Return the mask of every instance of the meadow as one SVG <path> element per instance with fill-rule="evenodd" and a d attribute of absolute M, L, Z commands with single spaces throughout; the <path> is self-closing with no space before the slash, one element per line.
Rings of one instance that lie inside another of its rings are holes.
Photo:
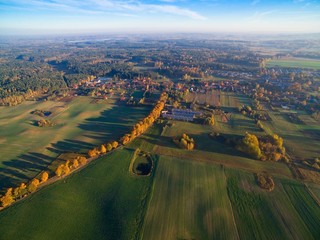
<path fill-rule="evenodd" d="M 134 123 L 145 116 L 150 111 L 151 107 L 140 107 L 132 108 L 117 103 L 113 100 L 109 100 L 108 103 L 93 104 L 91 97 L 78 97 L 69 102 L 55 102 L 51 101 L 43 102 L 26 102 L 20 105 L 11 108 L 1 107 L 0 110 L 1 115 L 0 122 L 0 150 L 1 154 L 0 161 L 0 188 L 7 186 L 12 186 L 35 176 L 41 171 L 46 169 L 55 158 L 62 153 L 69 152 L 85 152 L 92 147 L 110 140 L 116 140 L 130 129 Z M 36 109 L 51 111 L 51 115 L 44 118 L 51 120 L 55 125 L 51 127 L 37 127 L 34 123 L 42 117 L 30 114 Z M 123 115 L 123 111 L 129 114 L 130 119 Z"/>
<path fill-rule="evenodd" d="M 320 69 L 320 61 L 319 61 L 312 59 L 294 58 L 290 58 L 286 59 L 275 59 L 267 62 L 267 67 L 276 67 L 295 68 L 307 68 L 311 69 L 318 70 Z"/>
<path fill-rule="evenodd" d="M 14 222 L 14 224 L 2 224 L 0 239 L 49 239 L 85 239 L 120 239 L 118 240 L 138 239 L 140 233 L 138 231 L 141 227 L 148 196 L 149 189 L 151 185 L 152 178 L 137 177 L 129 174 L 128 167 L 132 156 L 134 152 L 130 150 L 117 150 L 111 154 L 103 157 L 98 160 L 93 162 L 83 170 L 51 185 L 45 188 L 11 207 L 0 212 L 0 222 Z"/>

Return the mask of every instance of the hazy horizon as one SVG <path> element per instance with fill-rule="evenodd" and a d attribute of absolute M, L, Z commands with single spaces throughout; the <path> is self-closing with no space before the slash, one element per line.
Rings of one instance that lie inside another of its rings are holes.
<path fill-rule="evenodd" d="M 35 0 L 26 2 L 21 0 L 10 0 L 0 3 L 1 19 L 0 27 L 1 35 L 27 35 L 50 34 L 92 34 L 101 32 L 106 33 L 133 33 L 137 32 L 146 33 L 186 33 L 190 32 L 197 33 L 255 33 L 262 34 L 295 33 L 315 33 L 320 31 L 320 2 L 312 0 L 287 0 L 283 1 L 249 0 L 244 1 L 206 0 L 195 1 L 191 0 L 119 0 L 87 0 L 79 2 L 74 0 Z"/>

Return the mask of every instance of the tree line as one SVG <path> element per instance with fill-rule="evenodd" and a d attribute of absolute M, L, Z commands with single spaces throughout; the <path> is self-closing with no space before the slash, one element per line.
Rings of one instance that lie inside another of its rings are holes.
<path fill-rule="evenodd" d="M 2 207 L 6 207 L 18 200 L 37 190 L 39 185 L 45 182 L 50 178 L 48 172 L 42 172 L 39 179 L 37 178 L 32 179 L 28 184 L 21 183 L 19 187 L 13 188 L 8 188 L 3 196 L 0 197 L 0 202 Z M 129 134 L 125 134 L 120 140 L 121 144 L 125 145 L 138 136 L 145 132 L 161 114 L 168 96 L 164 91 L 160 96 L 159 100 L 153 109 L 148 116 L 141 121 L 135 125 Z M 59 177 L 66 176 L 81 166 L 87 164 L 87 158 L 84 156 L 78 156 L 72 160 L 68 160 L 58 166 L 55 171 L 55 176 Z M 99 155 L 104 154 L 112 150 L 117 148 L 120 144 L 116 141 L 112 141 L 112 142 L 104 144 L 89 150 L 87 154 L 89 158 L 90 157 L 94 157 Z"/>

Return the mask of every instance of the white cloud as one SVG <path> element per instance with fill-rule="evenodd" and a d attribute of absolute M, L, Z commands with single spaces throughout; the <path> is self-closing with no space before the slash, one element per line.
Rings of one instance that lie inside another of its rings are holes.
<path fill-rule="evenodd" d="M 114 14 L 116 10 L 117 11 L 124 16 L 131 16 L 137 13 L 145 12 L 148 13 L 164 13 L 186 17 L 198 20 L 204 20 L 205 17 L 196 12 L 186 8 L 181 7 L 174 5 L 175 0 L 161 0 L 166 3 L 150 4 L 144 3 L 138 0 L 90 0 L 85 1 L 65 0 L 50 0 L 52 1 L 38 0 L 25 1 L 23 0 L 9 0 L 8 3 L 12 3 L 17 4 L 26 8 L 31 7 L 33 8 L 44 9 L 59 11 L 63 11 L 79 13 L 96 14 L 101 14 L 106 12 Z"/>

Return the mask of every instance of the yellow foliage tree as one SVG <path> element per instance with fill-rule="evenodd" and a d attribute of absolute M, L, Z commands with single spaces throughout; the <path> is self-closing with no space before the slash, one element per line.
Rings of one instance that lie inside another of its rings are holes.
<path fill-rule="evenodd" d="M 40 183 L 40 181 L 39 180 L 35 178 L 35 180 L 34 178 L 28 186 L 28 191 L 30 192 L 34 192 L 36 191 L 38 186 Z"/>
<path fill-rule="evenodd" d="M 112 148 L 114 149 L 118 147 L 118 142 L 117 141 L 113 141 L 112 144 Z"/>
<path fill-rule="evenodd" d="M 47 172 L 43 172 L 41 176 L 41 181 L 42 183 L 47 181 L 49 177 L 49 174 Z"/>
<path fill-rule="evenodd" d="M 246 134 L 242 141 L 242 145 L 239 146 L 239 150 L 240 150 L 248 154 L 257 159 L 259 159 L 262 155 L 261 150 L 259 146 L 259 141 L 257 137 L 253 134 L 246 133 Z"/>
<path fill-rule="evenodd" d="M 206 118 L 205 123 L 206 124 L 212 126 L 214 126 L 215 122 L 215 120 L 214 115 L 210 115 L 212 116 Z"/>
<path fill-rule="evenodd" d="M 14 197 L 13 199 L 12 193 L 13 189 L 12 188 L 8 188 L 5 194 L 5 195 L 0 198 L 1 205 L 4 207 L 6 207 L 10 205 L 14 202 Z"/>
<path fill-rule="evenodd" d="M 62 170 L 64 175 L 68 175 L 70 173 L 70 169 L 68 165 L 66 165 L 66 164 L 62 166 Z"/>
<path fill-rule="evenodd" d="M 82 156 L 82 157 L 79 158 L 79 161 L 81 165 L 82 165 L 86 164 L 87 160 L 86 158 Z"/>
<path fill-rule="evenodd" d="M 74 169 L 78 168 L 79 164 L 79 162 L 76 158 L 75 160 L 74 158 L 72 166 Z"/>
<path fill-rule="evenodd" d="M 94 157 L 99 154 L 98 153 L 98 152 L 96 148 L 92 149 L 88 151 L 88 156 L 90 157 Z"/>
<path fill-rule="evenodd" d="M 106 146 L 106 148 L 108 152 L 112 150 L 112 146 L 109 142 Z"/>
<path fill-rule="evenodd" d="M 100 147 L 100 151 L 99 149 L 100 153 L 102 153 L 103 154 L 107 152 L 107 147 L 106 149 L 105 145 L 102 144 Z"/>
<path fill-rule="evenodd" d="M 62 167 L 62 165 L 59 165 L 55 172 L 56 176 L 60 177 L 62 174 L 62 170 L 63 172 Z"/>

